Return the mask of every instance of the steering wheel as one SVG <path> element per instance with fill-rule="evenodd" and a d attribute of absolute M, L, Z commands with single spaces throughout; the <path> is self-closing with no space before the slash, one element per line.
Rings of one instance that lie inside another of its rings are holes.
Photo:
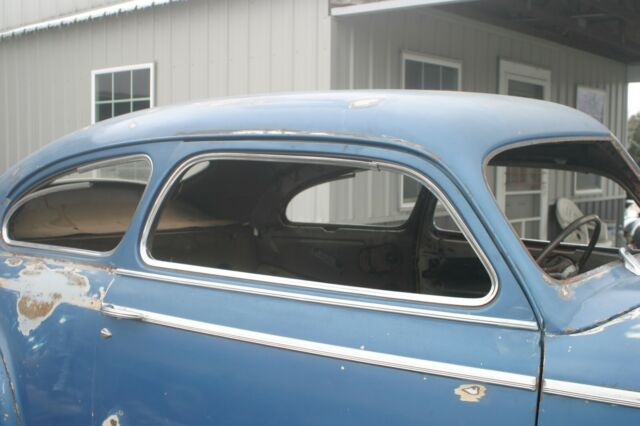
<path fill-rule="evenodd" d="M 583 254 L 577 264 L 577 271 L 580 272 L 583 268 L 590 255 L 591 255 L 600 235 L 601 225 L 601 221 L 597 214 L 591 214 L 589 215 L 585 215 L 570 223 L 559 235 L 549 242 L 536 259 L 537 265 L 542 265 L 542 263 L 560 244 L 565 239 L 571 234 L 587 223 L 594 222 L 595 227 L 590 240 Z"/>

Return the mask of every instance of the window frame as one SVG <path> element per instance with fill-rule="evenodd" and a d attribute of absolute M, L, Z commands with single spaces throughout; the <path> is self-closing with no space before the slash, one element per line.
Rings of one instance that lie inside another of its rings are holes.
<path fill-rule="evenodd" d="M 153 174 L 154 165 L 150 156 L 146 154 L 132 154 L 127 155 L 85 162 L 57 172 L 42 179 L 21 194 L 13 204 L 9 207 L 4 216 L 1 230 L 3 242 L 9 246 L 42 250 L 58 253 L 87 256 L 101 258 L 110 256 L 118 249 L 130 229 L 133 218 L 138 211 L 144 198 Z M 135 209 L 131 220 L 118 244 L 112 249 L 108 251 L 99 251 L 21 241 L 12 239 L 9 234 L 9 222 L 18 209 L 31 200 L 44 195 L 67 189 L 71 186 L 79 188 L 85 187 L 85 183 L 79 182 L 68 183 L 49 188 L 39 189 L 44 185 L 68 173 L 109 166 L 124 162 L 130 162 L 137 160 L 145 160 L 149 163 L 150 169 L 149 179 Z"/>
<path fill-rule="evenodd" d="M 240 279 L 254 282 L 275 284 L 300 289 L 314 289 L 355 296 L 369 296 L 397 302 L 414 302 L 461 307 L 483 307 L 496 300 L 500 287 L 497 272 L 468 227 L 442 190 L 430 179 L 422 173 L 406 166 L 382 160 L 369 160 L 316 155 L 256 153 L 252 152 L 209 152 L 180 160 L 167 177 L 148 211 L 139 240 L 138 252 L 144 265 L 154 268 L 199 274 L 211 277 L 220 277 Z M 286 162 L 301 162 L 311 164 L 351 165 L 362 169 L 389 170 L 408 175 L 433 192 L 434 196 L 441 201 L 456 223 L 483 265 L 491 280 L 491 288 L 487 294 L 479 298 L 468 298 L 432 295 L 392 291 L 292 278 L 194 265 L 156 259 L 151 256 L 149 241 L 164 202 L 182 173 L 201 161 L 236 160 Z"/>
<path fill-rule="evenodd" d="M 155 62 L 148 63 L 145 63 L 98 69 L 96 69 L 91 71 L 91 124 L 95 124 L 99 121 L 96 121 L 96 78 L 98 75 L 107 74 L 125 71 L 134 71 L 144 69 L 149 69 L 150 73 L 149 90 L 150 88 L 149 104 L 150 102 L 149 108 L 155 107 Z"/>
<path fill-rule="evenodd" d="M 462 85 L 463 65 L 462 61 L 449 58 L 441 57 L 434 55 L 406 50 L 401 51 L 401 89 L 406 91 L 406 63 L 408 60 L 437 66 L 453 68 L 457 70 L 456 91 L 462 91 Z M 399 178 L 399 194 L 398 196 L 400 209 L 405 210 L 412 209 L 415 204 L 415 201 L 406 201 L 403 195 L 404 189 L 404 177 Z"/>
<path fill-rule="evenodd" d="M 578 177 L 578 172 L 573 172 L 573 191 L 575 195 L 592 195 L 603 194 L 605 187 L 605 180 L 603 176 L 597 175 L 600 179 L 600 183 L 599 187 L 595 187 L 586 189 L 578 189 L 577 185 Z"/>

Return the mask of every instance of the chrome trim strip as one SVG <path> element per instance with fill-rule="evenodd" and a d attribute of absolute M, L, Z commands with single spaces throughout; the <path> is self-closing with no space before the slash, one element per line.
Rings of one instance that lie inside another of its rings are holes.
<path fill-rule="evenodd" d="M 209 153 L 193 157 L 182 162 L 167 180 L 153 204 L 143 230 L 139 248 L 141 257 L 144 263 L 151 266 L 194 273 L 235 278 L 344 293 L 377 297 L 392 300 L 442 304 L 469 307 L 476 307 L 486 305 L 494 299 L 498 292 L 499 285 L 496 272 L 474 237 L 442 192 L 435 184 L 424 176 L 410 168 L 386 162 L 302 155 L 247 153 Z M 152 226 L 164 199 L 180 175 L 193 164 L 209 160 L 236 160 L 301 162 L 305 163 L 349 165 L 365 169 L 388 170 L 402 173 L 413 178 L 428 188 L 445 207 L 485 267 L 491 279 L 492 284 L 490 292 L 483 297 L 473 299 L 397 292 L 295 279 L 205 267 L 158 260 L 152 258 L 147 247 Z"/>
<path fill-rule="evenodd" d="M 612 404 L 620 405 L 637 408 L 640 408 L 640 392 L 584 384 L 550 379 L 543 379 L 543 392 L 548 394 Z"/>
<path fill-rule="evenodd" d="M 212 336 L 325 357 L 415 372 L 459 379 L 474 382 L 480 382 L 533 391 L 537 390 L 537 377 L 447 363 L 419 359 L 316 342 L 252 331 L 219 325 L 110 304 L 103 304 L 101 312 L 107 316 L 135 318 L 140 321 L 173 328 Z"/>
<path fill-rule="evenodd" d="M 43 244 L 17 241 L 10 238 L 8 228 L 8 223 L 15 212 L 23 205 L 34 198 L 63 190 L 72 189 L 78 189 L 89 187 L 91 182 L 86 183 L 82 182 L 71 182 L 73 183 L 63 184 L 29 193 L 21 198 L 10 207 L 3 219 L 1 232 L 3 241 L 8 245 L 16 247 L 40 249 L 59 253 L 97 257 L 106 257 L 111 255 L 118 247 L 120 243 L 110 251 L 104 252 Z M 61 174 L 90 170 L 94 164 L 99 167 L 125 162 L 129 162 L 137 160 L 145 160 L 149 163 L 150 169 L 150 178 L 153 174 L 153 161 L 147 154 L 135 154 L 133 155 L 127 155 L 89 163 L 85 165 L 69 169 Z M 136 207 L 136 211 L 140 206 L 140 202 L 143 198 L 147 190 L 149 181 L 145 182 L 145 188 Z M 61 176 L 58 174 L 46 178 L 41 182 L 46 182 L 50 179 Z"/>
<path fill-rule="evenodd" d="M 538 324 L 534 321 L 519 320 L 432 310 L 383 304 L 297 293 L 215 282 L 167 275 L 123 269 L 117 269 L 116 274 L 123 276 L 166 282 L 181 285 L 186 285 L 226 291 L 306 302 L 316 303 L 343 307 L 409 315 L 479 324 L 534 331 L 538 331 Z"/>

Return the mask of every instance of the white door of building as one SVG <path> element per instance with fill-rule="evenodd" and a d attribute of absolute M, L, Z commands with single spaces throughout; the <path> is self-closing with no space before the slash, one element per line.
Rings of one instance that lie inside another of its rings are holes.
<path fill-rule="evenodd" d="M 548 193 L 548 174 L 546 170 L 517 167 L 498 167 L 496 173 L 496 184 L 495 193 L 500 207 L 521 237 L 532 239 L 547 239 Z M 534 67 L 504 60 L 500 60 L 499 67 L 499 93 L 509 95 L 545 100 L 550 100 L 550 90 L 551 74 L 549 70 Z"/>

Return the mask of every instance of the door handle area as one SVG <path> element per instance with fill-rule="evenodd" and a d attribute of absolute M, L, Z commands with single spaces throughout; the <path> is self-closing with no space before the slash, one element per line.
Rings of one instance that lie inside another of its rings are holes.
<path fill-rule="evenodd" d="M 144 315 L 138 311 L 128 308 L 111 304 L 107 304 L 103 303 L 100 309 L 101 313 L 107 316 L 119 319 L 140 320 L 144 320 Z"/>

